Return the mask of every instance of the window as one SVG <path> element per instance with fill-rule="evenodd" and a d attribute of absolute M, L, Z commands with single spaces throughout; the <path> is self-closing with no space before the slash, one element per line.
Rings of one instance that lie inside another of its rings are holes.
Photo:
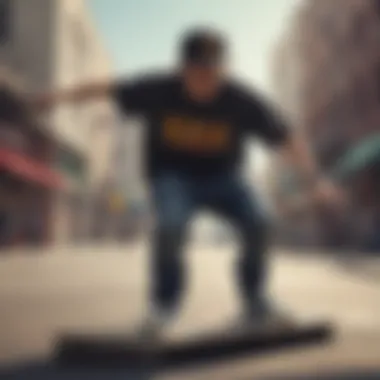
<path fill-rule="evenodd" d="M 10 12 L 11 12 L 10 6 L 11 0 L 0 0 L 0 45 L 5 43 L 9 40 L 10 36 L 11 22 Z"/>
<path fill-rule="evenodd" d="M 71 22 L 70 30 L 71 28 L 72 39 L 71 44 L 72 42 L 73 65 L 73 69 L 76 75 L 80 77 L 85 74 L 86 66 L 86 62 L 88 51 L 88 46 L 86 36 L 86 32 L 83 24 L 80 20 L 74 19 Z"/>
<path fill-rule="evenodd" d="M 78 53 L 83 55 L 86 53 L 87 49 L 87 45 L 85 29 L 83 23 L 75 20 L 73 23 L 73 31 L 74 35 L 73 39 L 74 41 L 74 45 Z"/>
<path fill-rule="evenodd" d="M 82 182 L 84 182 L 86 178 L 86 163 L 82 157 L 78 154 L 63 147 L 59 147 L 57 151 L 56 162 L 56 166 L 58 170 L 66 174 L 73 179 Z"/>
<path fill-rule="evenodd" d="M 27 137 L 22 132 L 22 131 L 17 129 L 16 125 L 11 124 L 1 123 L 0 126 L 0 139 L 1 143 L 0 146 L 4 146 L 8 148 L 17 150 L 18 151 L 24 152 L 28 151 L 29 146 Z"/>

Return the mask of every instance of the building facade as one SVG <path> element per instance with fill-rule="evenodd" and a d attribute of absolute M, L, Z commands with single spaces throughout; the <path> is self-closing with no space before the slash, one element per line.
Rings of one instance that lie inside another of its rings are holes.
<path fill-rule="evenodd" d="M 51 167 L 50 160 L 52 143 L 51 138 L 44 133 L 41 125 L 28 113 L 23 97 L 22 89 L 18 87 L 10 72 L 3 69 L 0 73 L 0 247 L 29 244 L 37 245 L 45 243 L 49 240 L 50 222 L 49 207 L 52 193 L 64 185 L 60 174 Z"/>
<path fill-rule="evenodd" d="M 107 79 L 111 74 L 111 64 L 103 43 L 84 1 L 60 0 L 35 0 L 29 3 L 22 0 L 2 1 L 0 14 L 2 18 L 0 34 L 0 59 L 3 64 L 12 68 L 15 74 L 23 78 L 30 90 L 37 92 L 67 88 L 94 79 Z M 90 233 L 95 195 L 108 179 L 115 119 L 116 112 L 109 100 L 83 104 L 66 104 L 57 106 L 40 119 L 45 135 L 49 136 L 51 144 L 49 163 L 64 179 L 65 185 L 51 194 L 50 215 L 50 238 L 52 242 L 64 244 L 88 238 Z"/>
<path fill-rule="evenodd" d="M 294 19 L 289 32 L 280 43 L 296 57 L 299 64 L 299 76 L 297 85 L 296 110 L 299 123 L 310 140 L 315 153 L 325 171 L 330 172 L 341 157 L 363 140 L 380 132 L 380 99 L 378 95 L 378 74 L 380 67 L 380 55 L 378 49 L 380 38 L 380 21 L 379 2 L 375 0 L 309 0 L 302 3 Z M 350 207 L 346 209 L 344 214 L 337 217 L 327 210 L 314 210 L 321 231 L 320 240 L 327 245 L 344 245 L 368 247 L 380 232 L 378 228 L 379 208 L 376 194 L 378 190 L 378 177 L 375 173 L 376 168 L 369 168 L 368 172 L 359 174 L 347 187 L 351 197 Z M 290 85 L 277 80 L 281 101 L 287 104 L 286 94 Z M 278 67 L 292 67 L 292 62 L 283 55 L 276 56 Z M 358 218 L 364 221 L 358 224 Z M 364 197 L 363 186 L 366 190 Z"/>

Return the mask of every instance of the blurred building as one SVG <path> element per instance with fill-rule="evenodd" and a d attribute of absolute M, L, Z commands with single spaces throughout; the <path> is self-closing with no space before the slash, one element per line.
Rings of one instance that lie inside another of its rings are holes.
<path fill-rule="evenodd" d="M 49 209 L 52 194 L 64 185 L 63 179 L 58 171 L 54 170 L 50 164 L 51 150 L 53 143 L 52 139 L 46 134 L 42 126 L 28 114 L 23 98 L 22 90 L 10 73 L 3 68 L 0 72 L 0 218 L 0 246 L 6 246 L 27 242 L 31 244 L 40 244 L 49 240 L 48 227 L 50 222 Z"/>
<path fill-rule="evenodd" d="M 379 2 L 375 0 L 309 0 L 302 3 L 288 31 L 284 35 L 277 48 L 274 65 L 274 80 L 279 100 L 294 116 L 293 121 L 305 131 L 325 171 L 330 171 L 342 156 L 361 142 L 365 137 L 372 136 L 380 132 L 380 99 L 378 89 L 378 75 L 380 68 L 380 55 L 378 47 L 380 42 L 380 9 Z M 378 176 L 373 166 L 358 176 L 348 186 L 351 192 L 351 206 L 337 219 L 329 210 L 314 210 L 314 219 L 318 221 L 320 242 L 330 245 L 367 246 L 379 235 Z M 295 187 L 285 181 L 276 184 L 276 190 L 279 198 L 288 190 L 293 194 Z M 288 80 L 290 70 L 294 69 L 295 61 L 297 69 L 296 79 Z M 282 178 L 292 178 L 292 173 L 281 168 Z"/>
<path fill-rule="evenodd" d="M 11 68 L 16 75 L 24 79 L 28 87 L 35 92 L 65 88 L 94 79 L 107 79 L 111 73 L 111 66 L 108 55 L 84 1 L 56 0 L 34 0 L 30 2 L 22 0 L 1 0 L 0 5 L 0 59 L 3 64 Z M 50 145 L 49 156 L 45 158 L 51 168 L 59 173 L 64 184 L 58 190 L 50 191 L 49 220 L 49 240 L 59 243 L 67 243 L 89 238 L 97 202 L 96 194 L 100 192 L 108 180 L 115 119 L 115 112 L 109 100 L 87 104 L 58 106 L 40 120 L 40 124 L 44 126 L 43 133 Z"/>

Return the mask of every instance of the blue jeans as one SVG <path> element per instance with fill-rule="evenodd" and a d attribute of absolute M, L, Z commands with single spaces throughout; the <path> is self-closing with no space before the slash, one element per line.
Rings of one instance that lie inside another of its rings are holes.
<path fill-rule="evenodd" d="M 258 202 L 238 176 L 232 173 L 223 174 L 200 179 L 189 177 L 175 173 L 164 173 L 153 179 L 153 197 L 156 208 L 157 221 L 156 226 L 154 248 L 152 259 L 152 297 L 157 306 L 170 308 L 178 306 L 186 281 L 186 271 L 183 264 L 182 253 L 183 247 L 186 240 L 187 227 L 195 212 L 204 208 L 218 213 L 227 218 L 236 228 L 241 239 L 241 251 L 238 261 L 236 275 L 242 298 L 246 305 L 262 296 L 266 273 L 265 256 L 268 240 L 268 221 Z"/>

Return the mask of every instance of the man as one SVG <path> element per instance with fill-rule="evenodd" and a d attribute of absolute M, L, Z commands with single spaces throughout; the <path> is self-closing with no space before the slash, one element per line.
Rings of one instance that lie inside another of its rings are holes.
<path fill-rule="evenodd" d="M 242 248 L 237 266 L 237 279 L 243 304 L 244 320 L 250 323 L 269 320 L 275 315 L 265 293 L 266 270 L 265 259 L 269 237 L 268 222 L 258 200 L 254 198 L 239 177 L 243 143 L 248 136 L 258 137 L 283 152 L 297 165 L 306 182 L 319 198 L 328 199 L 334 195 L 334 188 L 321 177 L 303 139 L 286 126 L 253 92 L 230 79 L 227 72 L 227 46 L 222 36 L 212 30 L 196 30 L 186 35 L 182 43 L 178 71 L 172 74 L 147 76 L 136 81 L 86 85 L 60 93 L 43 96 L 36 101 L 40 107 L 64 101 L 76 102 L 111 95 L 124 113 L 144 115 L 148 128 L 148 134 L 146 143 L 147 167 L 157 213 L 157 223 L 152 261 L 152 298 L 153 308 L 148 326 L 154 331 L 168 321 L 178 308 L 185 282 L 186 273 L 181 257 L 189 220 L 201 208 L 208 208 L 228 218 L 235 226 L 240 234 Z"/>

